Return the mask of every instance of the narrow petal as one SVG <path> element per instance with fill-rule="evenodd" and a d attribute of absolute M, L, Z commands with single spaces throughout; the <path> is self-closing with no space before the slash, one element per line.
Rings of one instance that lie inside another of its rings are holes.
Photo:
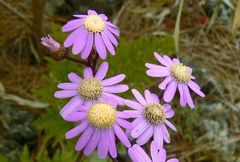
<path fill-rule="evenodd" d="M 64 120 L 70 122 L 76 122 L 80 121 L 84 119 L 86 119 L 87 115 L 87 113 L 85 112 L 74 112 L 70 114 L 65 117 Z"/>
<path fill-rule="evenodd" d="M 106 79 L 102 81 L 102 85 L 105 86 L 113 85 L 118 83 L 125 79 L 126 76 L 123 74 L 119 74 L 119 75 Z"/>
<path fill-rule="evenodd" d="M 154 130 L 154 126 L 151 126 L 143 132 L 137 139 L 137 141 L 136 141 L 138 145 L 142 145 L 146 144 L 153 135 Z"/>
<path fill-rule="evenodd" d="M 101 59 L 106 59 L 107 55 L 107 53 L 105 45 L 100 34 L 98 33 L 96 33 L 95 36 L 95 43 L 97 51 Z"/>
<path fill-rule="evenodd" d="M 103 129 L 102 131 L 101 129 L 101 135 L 100 140 L 98 146 L 98 155 L 100 158 L 101 159 L 105 159 L 108 153 L 109 141 L 107 137 L 107 130 Z"/>
<path fill-rule="evenodd" d="M 174 64 L 173 63 L 169 56 L 165 55 L 163 55 L 163 59 L 170 65 Z"/>
<path fill-rule="evenodd" d="M 117 151 L 115 139 L 114 131 L 112 129 L 108 129 L 107 131 L 109 143 L 109 152 L 112 158 L 116 158 L 117 156 Z"/>
<path fill-rule="evenodd" d="M 155 94 L 152 93 L 151 95 L 154 103 L 160 103 L 159 97 Z"/>
<path fill-rule="evenodd" d="M 184 106 L 185 108 L 187 101 L 185 97 L 183 86 L 183 84 L 178 84 L 178 89 L 180 96 L 180 104 L 183 108 Z"/>
<path fill-rule="evenodd" d="M 157 124 L 154 128 L 154 140 L 156 143 L 158 147 L 158 149 L 161 149 L 163 146 L 163 133 L 160 126 L 158 125 Z"/>
<path fill-rule="evenodd" d="M 111 42 L 105 33 L 104 31 L 102 34 L 101 32 L 102 38 L 103 40 L 105 45 L 110 53 L 113 55 L 115 55 L 115 50 Z"/>
<path fill-rule="evenodd" d="M 165 125 L 166 124 L 161 124 L 161 128 L 163 133 L 163 139 L 167 142 L 165 143 L 170 143 L 170 136 L 168 131 Z"/>
<path fill-rule="evenodd" d="M 117 120 L 117 124 L 126 129 L 132 129 L 133 127 L 132 128 L 132 123 L 129 122 L 123 119 L 118 118 Z"/>
<path fill-rule="evenodd" d="M 118 42 L 114 35 L 107 29 L 106 28 L 104 32 L 112 43 L 113 45 L 118 46 Z"/>
<path fill-rule="evenodd" d="M 132 92 L 135 97 L 138 101 L 138 102 L 144 106 L 148 105 L 147 104 L 146 100 L 145 100 L 141 94 L 139 93 L 140 92 L 135 89 L 133 89 Z"/>
<path fill-rule="evenodd" d="M 174 111 L 172 109 L 166 112 L 166 118 L 168 118 L 168 119 L 173 117 L 174 115 Z"/>
<path fill-rule="evenodd" d="M 108 19 L 108 17 L 104 14 L 98 14 L 98 16 L 100 16 L 103 20 L 107 21 Z"/>
<path fill-rule="evenodd" d="M 163 59 L 161 55 L 160 55 L 156 52 L 154 52 L 154 55 L 155 57 L 159 62 L 160 63 L 165 66 L 167 67 L 171 66 L 167 63 L 169 62 L 167 62 Z"/>
<path fill-rule="evenodd" d="M 188 86 L 197 94 L 202 97 L 205 97 L 204 93 L 198 88 L 200 86 L 196 86 L 196 82 L 195 85 L 193 81 L 192 81 L 188 83 Z"/>
<path fill-rule="evenodd" d="M 177 86 L 177 82 L 175 81 L 171 81 L 173 82 L 170 82 L 166 89 L 164 93 L 163 98 L 165 102 L 171 102 L 173 99 L 176 92 Z"/>
<path fill-rule="evenodd" d="M 84 18 L 88 15 L 75 14 L 72 16 L 80 18 Z"/>
<path fill-rule="evenodd" d="M 166 67 L 159 69 L 150 69 L 146 71 L 146 74 L 152 77 L 165 77 L 170 75 L 170 73 L 168 69 L 169 68 L 164 68 Z"/>
<path fill-rule="evenodd" d="M 88 37 L 86 43 L 86 44 L 82 52 L 82 56 L 81 54 L 82 59 L 87 59 L 91 52 L 93 45 L 93 33 L 88 33 Z"/>
<path fill-rule="evenodd" d="M 144 92 L 145 98 L 148 104 L 151 103 L 153 103 L 154 102 L 151 94 L 149 90 L 145 90 Z"/>
<path fill-rule="evenodd" d="M 119 111 L 117 111 L 117 116 L 120 118 L 125 119 L 129 119 L 131 117 L 129 115 L 123 112 Z"/>
<path fill-rule="evenodd" d="M 97 73 L 96 73 L 95 77 L 100 80 L 103 80 L 107 73 L 108 69 L 108 63 L 107 62 L 103 62 L 98 69 Z"/>
<path fill-rule="evenodd" d="M 126 114 L 131 118 L 135 118 L 143 116 L 143 112 L 136 110 L 124 110 L 123 112 Z"/>
<path fill-rule="evenodd" d="M 151 150 L 150 153 L 151 151 L 152 162 L 159 162 L 160 157 L 158 153 L 158 147 L 155 141 L 152 141 L 151 143 L 150 150 Z"/>
<path fill-rule="evenodd" d="M 76 74 L 72 72 L 68 74 L 68 79 L 72 82 L 76 83 L 80 83 L 82 80 L 83 79 Z"/>
<path fill-rule="evenodd" d="M 91 68 L 89 67 L 85 67 L 83 72 L 84 78 L 84 79 L 88 79 L 93 77 L 93 73 Z"/>
<path fill-rule="evenodd" d="M 173 59 L 173 63 L 176 63 L 174 64 L 180 63 L 180 60 L 175 58 Z"/>
<path fill-rule="evenodd" d="M 103 94 L 104 98 L 112 100 L 110 99 L 115 99 L 113 100 L 118 101 L 116 102 L 120 105 L 124 105 L 124 104 L 123 100 L 124 102 L 123 98 L 120 97 L 113 94 L 107 93 L 108 92 L 103 92 Z"/>
<path fill-rule="evenodd" d="M 118 138 L 127 148 L 131 147 L 131 145 L 126 135 L 123 131 L 119 126 L 118 124 L 115 124 L 113 128 L 115 133 L 115 134 Z"/>
<path fill-rule="evenodd" d="M 87 144 L 90 139 L 91 138 L 94 131 L 94 130 L 90 125 L 83 133 L 77 142 L 75 148 L 77 151 L 81 151 Z"/>
<path fill-rule="evenodd" d="M 194 108 L 195 107 L 191 96 L 189 90 L 188 86 L 186 85 L 184 85 L 183 88 L 185 97 L 186 97 L 187 102 L 190 107 L 190 108 Z"/>
<path fill-rule="evenodd" d="M 145 120 L 138 125 L 132 130 L 131 135 L 133 138 L 138 138 L 144 131 L 150 127 L 150 124 Z"/>
<path fill-rule="evenodd" d="M 107 20 L 106 24 L 113 28 L 117 29 L 117 26 L 112 23 L 108 21 Z"/>
<path fill-rule="evenodd" d="M 100 130 L 96 129 L 95 129 L 92 137 L 89 141 L 87 145 L 84 150 L 84 154 L 87 155 L 91 155 L 96 148 L 99 142 L 100 136 L 101 135 Z"/>
<path fill-rule="evenodd" d="M 78 54 L 84 49 L 86 42 L 86 41 L 88 37 L 88 33 L 84 28 L 79 34 L 79 36 L 75 39 L 72 50 L 73 54 Z"/>
<path fill-rule="evenodd" d="M 66 24 L 62 27 L 62 31 L 64 32 L 68 32 L 73 30 L 81 26 L 82 24 L 83 26 L 83 23 L 84 19 L 73 19 L 75 20 L 68 21 L 67 24 Z"/>
<path fill-rule="evenodd" d="M 162 70 L 160 69 L 166 68 L 166 67 L 154 64 L 149 63 L 145 63 L 145 66 L 150 69 L 157 69 L 155 70 L 159 69 Z"/>
<path fill-rule="evenodd" d="M 107 29 L 112 33 L 117 36 L 119 36 L 120 35 L 118 30 L 113 28 L 109 26 L 107 26 Z"/>
<path fill-rule="evenodd" d="M 160 162 L 166 162 L 166 151 L 163 147 L 161 150 L 160 148 L 159 154 L 160 158 Z"/>
<path fill-rule="evenodd" d="M 167 120 L 165 120 L 165 124 L 170 127 L 173 131 L 177 132 L 177 130 L 175 126 L 170 122 Z"/>
<path fill-rule="evenodd" d="M 64 47 L 68 48 L 69 47 L 74 43 L 77 37 L 79 37 L 79 33 L 83 30 L 83 28 L 79 28 L 75 30 L 66 38 L 66 40 L 64 42 Z"/>
<path fill-rule="evenodd" d="M 93 10 L 88 9 L 90 10 L 87 11 L 88 15 L 97 15 L 97 12 Z"/>
<path fill-rule="evenodd" d="M 138 155 L 138 153 L 135 148 L 135 144 L 134 146 L 128 149 L 128 154 L 130 158 L 133 162 L 142 162 L 145 160 L 143 159 L 142 159 L 141 155 Z"/>
<path fill-rule="evenodd" d="M 165 90 L 168 84 L 173 80 L 171 76 L 167 76 L 159 85 L 158 87 L 160 88 L 158 89 Z"/>
<path fill-rule="evenodd" d="M 141 117 L 137 117 L 132 123 L 132 124 L 134 128 L 145 120 L 145 119 L 142 115 Z"/>
<path fill-rule="evenodd" d="M 67 98 L 72 97 L 78 95 L 78 91 L 76 90 L 59 90 L 61 91 L 57 91 L 54 93 L 54 97 L 59 98 Z"/>
<path fill-rule="evenodd" d="M 144 107 L 140 104 L 134 101 L 130 100 L 124 100 L 125 105 L 127 105 L 129 107 L 134 108 L 132 109 L 143 111 L 144 109 Z"/>
<path fill-rule="evenodd" d="M 62 89 L 69 90 L 74 90 L 78 88 L 79 86 L 79 84 L 77 83 L 60 83 L 60 85 L 59 83 L 57 87 Z"/>
<path fill-rule="evenodd" d="M 66 104 L 65 105 L 61 110 L 60 113 L 60 115 L 64 118 L 71 113 L 78 110 L 76 109 L 81 106 L 83 102 L 83 100 L 78 97 L 80 96 L 76 96 L 74 97 Z"/>
<path fill-rule="evenodd" d="M 65 138 L 67 139 L 71 139 L 81 134 L 89 125 L 87 121 L 85 121 L 83 122 L 74 128 L 70 130 L 65 134 Z"/>
<path fill-rule="evenodd" d="M 141 147 L 137 145 L 137 148 L 135 144 L 136 150 L 138 152 L 138 156 L 139 154 L 144 160 L 144 162 L 152 162 L 148 155 L 146 153 Z"/>
<path fill-rule="evenodd" d="M 127 91 L 129 89 L 127 85 L 123 84 L 117 84 L 119 85 L 107 86 L 109 87 L 104 87 L 104 91 L 110 93 L 121 93 Z"/>

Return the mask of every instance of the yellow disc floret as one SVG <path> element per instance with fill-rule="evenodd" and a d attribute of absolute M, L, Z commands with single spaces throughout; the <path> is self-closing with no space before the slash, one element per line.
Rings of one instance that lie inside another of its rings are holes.
<path fill-rule="evenodd" d="M 90 79 L 86 79 L 81 82 L 79 88 L 79 93 L 80 97 L 86 100 L 94 100 L 101 96 L 103 91 L 103 87 L 101 81 L 95 78 L 88 78 Z"/>
<path fill-rule="evenodd" d="M 144 111 L 144 115 L 145 117 L 150 123 L 155 124 L 160 124 L 164 122 L 166 118 L 166 115 L 164 110 L 162 106 L 163 105 L 157 104 L 151 104 L 147 106 Z"/>
<path fill-rule="evenodd" d="M 86 17 L 83 24 L 84 24 L 85 29 L 86 29 L 90 32 L 96 33 L 101 32 L 103 31 L 105 27 L 105 23 L 100 16 L 96 15 L 90 15 Z"/>
<path fill-rule="evenodd" d="M 187 83 L 191 78 L 191 73 L 188 68 L 188 67 L 184 65 L 181 63 L 175 63 L 177 64 L 173 64 L 170 69 L 171 74 L 175 79 L 177 81 L 181 83 Z"/>
<path fill-rule="evenodd" d="M 104 103 L 100 102 L 95 104 L 91 107 L 89 108 L 87 117 L 89 122 L 93 127 L 98 128 L 108 128 L 112 127 L 115 123 L 117 119 L 117 116 L 115 108 L 111 105 L 107 103 Z"/>

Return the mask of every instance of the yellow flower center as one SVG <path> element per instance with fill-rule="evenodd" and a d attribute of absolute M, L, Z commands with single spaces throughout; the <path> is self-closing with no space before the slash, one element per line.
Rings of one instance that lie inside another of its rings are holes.
<path fill-rule="evenodd" d="M 80 97 L 86 100 L 94 100 L 101 96 L 103 91 L 103 87 L 101 81 L 97 80 L 99 79 L 93 78 L 89 78 L 91 79 L 86 79 L 81 82 L 79 88 L 79 93 Z"/>
<path fill-rule="evenodd" d="M 88 111 L 88 113 L 87 117 L 89 122 L 93 127 L 98 128 L 108 128 L 112 127 L 115 123 L 117 119 L 117 116 L 115 108 L 111 105 L 107 103 L 97 103 L 91 107 L 90 108 Z"/>
<path fill-rule="evenodd" d="M 101 17 L 97 15 L 90 15 L 86 17 L 83 24 L 84 24 L 85 29 L 86 29 L 90 32 L 96 33 L 101 32 L 104 30 L 105 26 L 105 24 Z"/>
<path fill-rule="evenodd" d="M 173 64 L 170 69 L 171 74 L 175 79 L 177 81 L 183 83 L 187 83 L 191 78 L 191 73 L 188 68 L 188 67 L 184 65 L 181 63 L 175 63 L 177 64 Z"/>
<path fill-rule="evenodd" d="M 160 124 L 164 122 L 166 118 L 165 112 L 162 106 L 163 105 L 157 104 L 153 104 L 149 105 L 145 108 L 144 113 L 145 118 L 151 123 L 154 124 Z"/>

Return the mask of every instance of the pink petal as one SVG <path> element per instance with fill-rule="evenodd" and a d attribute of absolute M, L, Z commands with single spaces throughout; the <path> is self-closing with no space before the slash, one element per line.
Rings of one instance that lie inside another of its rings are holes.
<path fill-rule="evenodd" d="M 130 100 L 125 100 L 124 102 L 127 106 L 132 108 L 136 110 L 143 111 L 144 109 L 144 107 L 140 104 L 134 101 Z"/>
<path fill-rule="evenodd" d="M 103 80 L 107 73 L 108 69 L 108 63 L 107 62 L 103 62 L 100 66 L 95 76 L 97 78 L 100 80 Z"/>
<path fill-rule="evenodd" d="M 160 55 L 156 52 L 154 52 L 154 55 L 155 57 L 159 62 L 160 63 L 165 66 L 167 67 L 171 66 L 167 63 L 169 62 L 167 62 L 163 59 L 161 55 Z"/>
<path fill-rule="evenodd" d="M 68 22 L 67 21 L 67 25 L 66 23 L 62 28 L 63 33 L 64 32 L 68 32 L 73 30 L 81 26 L 82 24 L 83 26 L 83 23 L 84 19 L 76 19 L 72 20 Z"/>
<path fill-rule="evenodd" d="M 121 93 L 127 91 L 129 89 L 127 85 L 123 84 L 118 84 L 120 85 L 116 85 L 105 87 L 104 86 L 104 91 L 110 93 Z"/>
<path fill-rule="evenodd" d="M 164 93 L 163 98 L 165 102 L 171 102 L 173 99 L 176 92 L 177 86 L 177 82 L 175 81 L 171 81 L 167 87 Z"/>
<path fill-rule="evenodd" d="M 100 58 L 105 59 L 106 59 L 107 55 L 107 53 L 105 45 L 101 36 L 99 33 L 96 33 L 95 36 L 95 43 L 97 51 L 100 57 Z"/>
<path fill-rule="evenodd" d="M 113 55 L 115 55 L 115 50 L 111 42 L 108 38 L 106 34 L 103 32 L 102 34 L 101 32 L 102 38 L 103 40 L 105 45 L 110 53 Z"/>
<path fill-rule="evenodd" d="M 167 120 L 165 120 L 165 124 L 170 127 L 173 131 L 177 132 L 177 130 L 175 126 L 170 122 Z"/>
<path fill-rule="evenodd" d="M 165 90 L 168 84 L 173 80 L 171 76 L 167 76 L 159 85 L 158 87 L 160 88 L 158 89 Z"/>
<path fill-rule="evenodd" d="M 88 58 L 88 57 L 90 54 L 92 49 L 93 43 L 93 33 L 88 33 L 88 37 L 86 41 L 86 44 L 82 52 L 82 56 L 81 54 L 82 59 L 84 59 Z"/>
<path fill-rule="evenodd" d="M 138 102 L 144 106 L 148 105 L 147 104 L 146 100 L 145 100 L 141 94 L 139 93 L 140 92 L 135 89 L 132 89 L 132 92 L 135 97 L 138 101 Z"/>
<path fill-rule="evenodd" d="M 86 130 L 86 129 L 89 125 L 87 121 L 85 121 L 83 122 L 74 128 L 70 130 L 65 134 L 65 138 L 67 139 L 71 139 L 79 135 L 85 130 Z"/>
<path fill-rule="evenodd" d="M 68 79 L 72 82 L 76 83 L 80 83 L 82 80 L 83 79 L 76 74 L 72 72 L 68 74 Z"/>
<path fill-rule="evenodd" d="M 89 67 L 85 67 L 83 72 L 84 76 L 84 79 L 88 79 L 93 77 L 93 73 L 91 68 Z"/>
<path fill-rule="evenodd" d="M 106 79 L 102 81 L 103 86 L 107 86 L 116 84 L 120 82 L 125 79 L 126 76 L 123 74 L 119 74 L 119 75 Z"/>

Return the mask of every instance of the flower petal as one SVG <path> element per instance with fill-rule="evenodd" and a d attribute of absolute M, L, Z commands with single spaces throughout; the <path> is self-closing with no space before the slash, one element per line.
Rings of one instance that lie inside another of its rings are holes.
<path fill-rule="evenodd" d="M 81 26 L 82 24 L 83 26 L 83 23 L 84 19 L 73 19 L 75 20 L 68 21 L 67 24 L 65 24 L 62 28 L 62 32 L 68 32 L 73 30 Z"/>
<path fill-rule="evenodd" d="M 161 55 L 156 52 L 154 52 L 154 55 L 155 57 L 159 62 L 160 63 L 165 66 L 168 67 L 171 65 L 167 64 L 169 63 L 164 60 L 166 59 L 163 59 Z"/>
<path fill-rule="evenodd" d="M 101 59 L 106 59 L 107 55 L 107 53 L 105 45 L 101 36 L 99 33 L 96 33 L 95 36 L 95 43 L 97 51 Z"/>
<path fill-rule="evenodd" d="M 153 136 L 154 128 L 155 127 L 151 126 L 143 132 L 137 139 L 136 143 L 139 145 L 143 145 L 147 143 L 152 136 Z"/>
<path fill-rule="evenodd" d="M 163 98 L 165 102 L 171 102 L 173 99 L 176 92 L 177 86 L 177 82 L 175 81 L 171 81 L 167 87 L 164 93 Z"/>
<path fill-rule="evenodd" d="M 146 100 L 145 100 L 141 94 L 139 93 L 140 92 L 135 89 L 132 89 L 132 92 L 135 97 L 138 101 L 138 102 L 144 106 L 148 105 L 147 104 Z"/>
<path fill-rule="evenodd" d="M 168 76 L 158 85 L 159 89 L 164 90 L 165 90 L 168 84 L 173 80 L 171 76 Z"/>
<path fill-rule="evenodd" d="M 73 54 L 79 54 L 84 48 L 88 37 L 88 33 L 87 31 L 83 29 L 79 34 L 79 36 L 75 39 L 72 50 Z"/>
<path fill-rule="evenodd" d="M 83 79 L 76 74 L 72 72 L 68 74 L 68 79 L 72 82 L 76 83 L 80 83 L 82 80 Z"/>
<path fill-rule="evenodd" d="M 89 67 L 85 67 L 83 71 L 84 79 L 88 79 L 93 77 L 93 73 L 91 68 Z"/>
<path fill-rule="evenodd" d="M 97 74 L 96 72 L 95 78 L 100 79 L 98 80 L 103 80 L 106 75 L 108 71 L 108 63 L 107 62 L 103 62 L 98 69 Z"/>
<path fill-rule="evenodd" d="M 59 90 L 61 91 L 57 91 L 54 93 L 54 97 L 59 98 L 67 98 L 72 97 L 78 95 L 78 91 L 76 90 Z"/>
<path fill-rule="evenodd" d="M 126 135 L 123 131 L 119 126 L 118 124 L 115 124 L 113 128 L 115 133 L 115 134 L 118 138 L 127 148 L 131 147 L 131 145 Z"/>
<path fill-rule="evenodd" d="M 165 120 L 165 124 L 170 127 L 173 131 L 177 132 L 177 130 L 175 126 L 170 122 L 167 120 Z"/>
<path fill-rule="evenodd" d="M 71 139 L 79 135 L 85 130 L 86 130 L 86 129 L 89 125 L 87 121 L 85 121 L 83 122 L 74 128 L 70 130 L 65 134 L 65 138 L 67 139 Z"/>
<path fill-rule="evenodd" d="M 126 76 L 123 74 L 119 74 L 119 75 L 106 79 L 102 81 L 102 85 L 104 86 L 108 86 L 116 84 L 120 82 L 125 79 Z"/>
<path fill-rule="evenodd" d="M 103 41 L 109 52 L 113 55 L 115 55 L 115 50 L 111 42 L 105 33 L 104 31 L 103 33 L 101 33 Z"/>
<path fill-rule="evenodd" d="M 134 138 L 138 138 L 144 131 L 150 127 L 150 125 L 145 119 L 144 121 L 140 123 L 140 124 L 133 128 L 132 133 L 131 131 L 131 136 Z"/>
<path fill-rule="evenodd" d="M 104 91 L 110 93 L 121 93 L 127 91 L 129 89 L 127 85 L 123 84 L 117 84 L 119 85 L 107 86 L 109 87 L 104 87 Z"/>
<path fill-rule="evenodd" d="M 87 59 L 91 52 L 93 44 L 93 33 L 88 33 L 88 38 L 87 36 L 86 44 L 82 52 L 82 56 L 81 54 L 82 59 Z"/>
<path fill-rule="evenodd" d="M 144 109 L 144 107 L 140 104 L 134 101 L 130 100 L 124 100 L 124 103 L 129 107 L 134 108 L 132 109 L 143 111 Z"/>
<path fill-rule="evenodd" d="M 95 129 L 93 134 L 91 138 L 86 146 L 84 150 L 84 154 L 89 156 L 90 155 L 91 155 L 96 148 L 99 142 L 100 136 L 101 135 L 100 130 L 96 129 Z"/>

